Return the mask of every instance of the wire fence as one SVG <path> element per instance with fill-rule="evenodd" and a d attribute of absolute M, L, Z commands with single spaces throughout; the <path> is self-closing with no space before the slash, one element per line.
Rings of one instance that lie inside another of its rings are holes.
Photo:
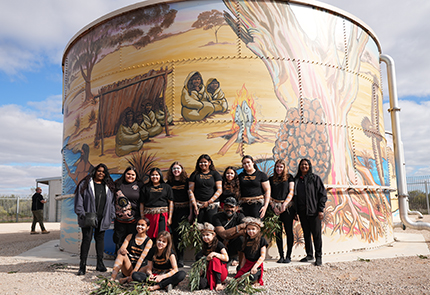
<path fill-rule="evenodd" d="M 430 186 L 430 175 L 428 176 L 423 176 L 407 177 L 407 185 L 409 197 L 409 206 L 410 210 L 417 211 L 422 212 L 420 213 L 430 214 L 429 200 Z"/>
<path fill-rule="evenodd" d="M 0 197 L 0 222 L 27 222 L 32 221 L 32 214 L 31 210 L 32 200 L 31 198 L 24 198 L 13 196 L 9 197 Z"/>

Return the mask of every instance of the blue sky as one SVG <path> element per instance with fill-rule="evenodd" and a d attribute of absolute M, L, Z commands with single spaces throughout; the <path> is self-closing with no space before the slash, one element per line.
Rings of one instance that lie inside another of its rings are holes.
<path fill-rule="evenodd" d="M 0 132 L 0 195 L 18 194 L 25 197 L 31 194 L 30 188 L 35 186 L 35 179 L 61 175 L 62 117 L 61 107 L 62 81 L 61 59 L 65 47 L 70 39 L 82 28 L 96 19 L 114 10 L 141 1 L 121 0 L 80 0 L 68 1 L 46 0 L 0 0 Z M 322 2 L 335 6 L 355 16 L 372 28 L 381 43 L 383 53 L 392 56 L 396 62 L 397 82 L 401 111 L 400 116 L 407 171 L 408 175 L 430 175 L 430 154 L 427 149 L 430 144 L 430 86 L 430 57 L 427 53 L 430 46 L 430 18 L 430 0 L 416 0 L 408 2 L 397 0 L 363 0 L 357 1 L 327 0 Z M 388 92 L 384 82 L 384 111 L 388 109 Z M 385 112 L 385 129 L 391 130 L 388 113 Z M 385 65 L 381 64 L 382 72 L 385 77 Z"/>

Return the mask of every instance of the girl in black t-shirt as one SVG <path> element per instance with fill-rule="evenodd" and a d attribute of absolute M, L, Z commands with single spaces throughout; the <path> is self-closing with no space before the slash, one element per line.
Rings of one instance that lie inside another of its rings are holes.
<path fill-rule="evenodd" d="M 264 225 L 260 219 L 251 217 L 246 217 L 242 220 L 246 223 L 245 233 L 246 231 L 243 252 L 246 259 L 242 259 L 239 268 L 239 270 L 235 276 L 235 278 L 239 278 L 244 274 L 250 271 L 252 276 L 250 277 L 253 282 L 257 281 L 263 286 L 263 263 L 265 259 L 268 243 L 262 235 L 261 229 Z"/>
<path fill-rule="evenodd" d="M 146 235 L 146 233 L 150 225 L 149 219 L 145 218 L 140 218 L 137 223 L 136 227 L 137 231 L 137 234 L 129 234 L 125 239 L 120 249 L 119 249 L 117 257 L 114 263 L 111 280 L 115 280 L 120 269 L 125 277 L 120 279 L 120 283 L 131 282 L 131 274 L 139 270 L 153 244 L 151 239 Z"/>
<path fill-rule="evenodd" d="M 113 240 L 116 245 L 116 252 L 118 251 L 127 235 L 136 233 L 136 225 L 137 221 L 140 217 L 139 202 L 141 190 L 143 185 L 139 180 L 139 176 L 135 167 L 131 166 L 127 168 L 119 179 L 115 181 L 116 190 L 115 197 L 115 209 L 116 217 L 114 223 L 114 231 Z"/>
<path fill-rule="evenodd" d="M 286 163 L 283 159 L 278 159 L 275 164 L 273 176 L 269 178 L 271 189 L 271 199 L 270 204 L 272 209 L 275 214 L 280 216 L 279 220 L 281 231 L 276 234 L 276 242 L 280 258 L 277 262 L 280 263 L 290 263 L 293 244 L 294 241 L 293 226 L 294 219 L 296 215 L 296 211 L 292 206 L 292 200 L 294 193 L 294 180 L 291 174 L 287 173 Z M 284 256 L 282 230 L 283 225 L 287 236 L 287 253 L 285 259 Z"/>
<path fill-rule="evenodd" d="M 164 231 L 168 231 L 168 227 L 172 223 L 173 207 L 173 194 L 172 189 L 169 184 L 164 183 L 163 176 L 159 168 L 152 168 L 149 173 L 150 177 L 150 182 L 144 187 L 140 203 L 140 207 L 141 215 L 149 219 L 152 225 L 148 231 L 148 235 L 151 239 L 155 239 L 159 232 Z"/>
<path fill-rule="evenodd" d="M 238 175 L 236 171 L 233 166 L 228 166 L 225 170 L 222 177 L 222 193 L 219 199 L 221 203 L 221 207 L 223 208 L 224 202 L 228 197 L 233 197 L 237 200 L 239 200 L 240 195 L 240 191 Z"/>
<path fill-rule="evenodd" d="M 189 182 L 189 192 L 191 205 L 190 205 L 198 219 L 199 223 L 207 222 L 211 223 L 213 215 L 217 213 L 219 205 L 218 199 L 222 192 L 222 176 L 216 171 L 212 160 L 208 154 L 202 154 L 197 161 L 195 171 L 191 174 Z"/>
<path fill-rule="evenodd" d="M 135 272 L 132 276 L 132 280 L 140 282 L 145 281 L 149 276 L 149 281 L 156 284 L 148 287 L 150 291 L 167 288 L 168 290 L 174 287 L 184 280 L 186 275 L 185 271 L 178 271 L 176 258 L 172 250 L 173 243 L 170 233 L 166 231 L 163 231 L 158 234 L 155 244 L 147 255 L 148 265 L 143 270 L 143 272 Z"/>
<path fill-rule="evenodd" d="M 186 219 L 193 214 L 190 205 L 188 191 L 188 181 L 187 174 L 184 169 L 182 165 L 178 162 L 174 162 L 170 167 L 167 173 L 167 183 L 172 187 L 174 208 L 171 227 L 172 231 L 173 239 L 173 243 L 175 247 L 178 258 L 178 267 L 184 267 L 183 258 L 184 251 L 179 249 L 178 246 L 181 240 L 181 237 L 178 230 L 179 224 L 183 219 Z"/>
<path fill-rule="evenodd" d="M 270 196 L 270 186 L 267 175 L 259 170 L 252 157 L 247 155 L 242 158 L 242 164 L 244 171 L 239 175 L 240 191 L 241 194 L 239 202 L 242 208 L 244 215 L 262 219 L 264 217 L 269 204 Z"/>
<path fill-rule="evenodd" d="M 196 257 L 196 260 L 200 259 L 202 256 L 206 256 L 208 263 L 206 274 L 206 278 L 201 276 L 200 280 L 199 289 L 204 289 L 209 288 L 212 290 L 220 291 L 224 289 L 221 282 L 224 282 L 228 274 L 226 263 L 228 262 L 229 258 L 225 247 L 223 243 L 219 242 L 216 236 L 215 229 L 213 225 L 209 223 L 205 223 L 203 224 L 199 224 L 198 227 L 202 234 L 203 248 Z"/>

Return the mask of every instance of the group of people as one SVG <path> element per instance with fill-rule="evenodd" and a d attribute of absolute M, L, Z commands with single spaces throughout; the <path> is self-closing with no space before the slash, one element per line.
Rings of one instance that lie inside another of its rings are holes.
<path fill-rule="evenodd" d="M 197 159 L 195 169 L 189 177 L 180 162 L 173 162 L 167 172 L 167 182 L 159 168 L 152 168 L 149 173 L 149 182 L 144 184 L 139 181 L 139 175 L 134 167 L 128 167 L 117 181 L 113 182 L 105 165 L 100 164 L 85 178 L 81 181 L 76 190 L 75 209 L 82 232 L 79 275 L 85 274 L 89 246 L 93 232 L 96 243 L 98 271 L 106 271 L 103 261 L 103 243 L 104 231 L 109 227 L 110 221 L 114 219 L 114 241 L 118 250 L 111 278 L 115 280 L 120 269 L 124 276 L 119 282 L 148 280 L 156 282 L 150 289 L 172 288 L 185 278 L 185 273 L 178 269 L 184 266 L 184 252 L 178 247 L 181 240 L 178 229 L 180 222 L 187 218 L 190 223 L 197 219 L 203 242 L 203 249 L 195 258 L 205 256 L 208 261 L 206 277 L 200 279 L 200 287 L 221 290 L 227 274 L 227 262 L 237 266 L 236 278 L 250 271 L 253 280 L 263 284 L 263 264 L 266 254 L 268 243 L 263 234 L 264 225 L 263 220 L 268 209 L 279 216 L 279 221 L 287 234 L 287 252 L 284 256 L 282 231 L 276 234 L 276 242 L 280 257 L 277 263 L 290 263 L 293 244 L 293 220 L 300 219 L 304 234 L 306 255 L 300 262 L 315 261 L 315 265 L 322 265 L 322 244 L 321 227 L 327 195 L 321 178 L 313 173 L 311 162 L 307 159 L 301 159 L 296 177 L 289 175 L 285 160 L 276 160 L 272 177 L 259 170 L 252 156 L 243 156 L 242 161 L 243 171 L 238 175 L 234 166 L 227 167 L 222 176 L 216 169 L 210 155 L 204 154 Z M 97 228 L 84 227 L 87 212 L 97 212 Z"/>
<path fill-rule="evenodd" d="M 122 156 L 141 149 L 145 141 L 152 137 L 159 135 L 162 131 L 166 123 L 169 124 L 173 121 L 173 118 L 166 109 L 167 114 L 165 114 L 163 105 L 160 105 L 158 109 L 154 111 L 151 102 L 143 102 L 141 106 L 141 110 L 135 113 L 131 107 L 125 109 L 121 116 L 121 121 L 116 134 L 116 140 L 115 151 L 118 156 Z"/>

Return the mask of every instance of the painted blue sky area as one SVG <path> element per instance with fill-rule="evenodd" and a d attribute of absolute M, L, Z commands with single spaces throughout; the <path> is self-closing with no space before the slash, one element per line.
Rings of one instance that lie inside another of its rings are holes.
<path fill-rule="evenodd" d="M 414 101 L 419 103 L 424 102 L 430 101 L 430 95 L 417 96 L 413 96 L 409 95 L 407 96 L 403 96 L 398 99 L 405 100 Z"/>
<path fill-rule="evenodd" d="M 379 177 L 378 172 L 376 168 L 375 160 L 373 159 L 369 159 L 369 161 L 371 164 L 372 168 L 370 169 L 369 169 L 375 182 L 377 185 L 381 185 L 381 181 Z M 383 158 L 383 162 L 384 180 L 385 186 L 389 186 L 389 180 L 390 182 L 389 176 L 388 161 L 384 159 Z M 364 161 L 362 157 L 359 156 L 357 157 L 361 164 L 364 165 Z"/>

